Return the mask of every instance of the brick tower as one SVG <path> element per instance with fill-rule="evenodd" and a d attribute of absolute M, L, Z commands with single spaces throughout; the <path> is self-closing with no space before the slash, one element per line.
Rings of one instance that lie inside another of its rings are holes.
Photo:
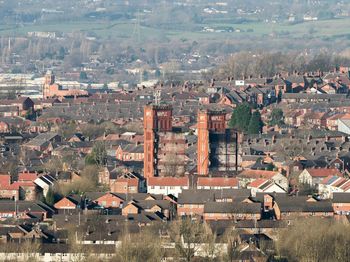
<path fill-rule="evenodd" d="M 197 151 L 198 156 L 197 157 L 197 171 L 198 175 L 209 175 L 210 157 L 209 158 L 210 151 L 210 133 L 220 133 L 224 134 L 226 129 L 225 113 L 224 111 L 200 110 L 198 113 L 197 128 L 198 132 Z"/>
<path fill-rule="evenodd" d="M 168 132 L 172 130 L 172 107 L 168 105 L 152 105 L 154 104 L 145 106 L 144 111 L 144 177 L 147 178 L 151 177 L 158 176 L 158 167 L 157 169 L 158 161 L 157 155 L 159 139 L 158 134 L 160 132 Z"/>
<path fill-rule="evenodd" d="M 47 99 L 45 98 L 50 97 L 50 86 L 54 84 L 55 82 L 55 77 L 52 71 L 48 70 L 45 76 L 45 79 L 43 87 L 43 99 Z"/>

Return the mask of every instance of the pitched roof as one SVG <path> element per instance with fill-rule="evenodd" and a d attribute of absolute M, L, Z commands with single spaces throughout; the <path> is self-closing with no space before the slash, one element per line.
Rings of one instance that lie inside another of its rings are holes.
<path fill-rule="evenodd" d="M 260 214 L 261 210 L 261 204 L 259 203 L 240 203 L 235 202 L 231 203 L 219 202 L 208 202 L 204 204 L 204 213 L 245 213 L 256 214 Z"/>
<path fill-rule="evenodd" d="M 258 170 L 247 169 L 247 170 L 242 171 L 238 176 L 238 177 L 243 178 L 253 178 L 257 179 L 259 178 L 270 179 L 276 175 L 280 173 L 276 171 Z"/>
<path fill-rule="evenodd" d="M 9 200 L 1 200 L 0 203 L 0 212 L 15 212 L 15 206 L 16 206 L 17 213 L 18 212 L 43 212 L 52 211 L 44 204 L 40 202 L 26 201 L 16 201 L 16 205 L 15 205 L 15 201 Z"/>
<path fill-rule="evenodd" d="M 197 184 L 197 186 L 203 186 L 222 187 L 238 187 L 238 182 L 237 178 L 218 177 L 198 177 Z"/>
<path fill-rule="evenodd" d="M 333 198 L 332 202 L 335 203 L 350 203 L 350 193 L 340 193 L 334 192 L 333 194 Z"/>
<path fill-rule="evenodd" d="M 253 181 L 247 186 L 253 188 L 258 188 L 264 184 L 270 181 L 266 180 L 268 179 L 257 179 Z"/>
<path fill-rule="evenodd" d="M 339 171 L 338 169 L 332 168 L 334 169 L 322 168 L 310 168 L 305 170 L 313 177 L 326 177 L 331 175 L 336 176 L 342 177 L 343 176 Z"/>
<path fill-rule="evenodd" d="M 209 190 L 182 190 L 182 193 L 179 194 L 178 199 L 178 203 L 181 204 L 203 204 L 206 202 L 210 202 L 214 201 L 214 196 L 213 191 Z"/>
<path fill-rule="evenodd" d="M 151 177 L 147 179 L 147 185 L 150 186 L 189 186 L 189 181 L 187 177 Z"/>
<path fill-rule="evenodd" d="M 276 198 L 275 201 L 278 205 L 281 211 L 284 212 L 333 212 L 332 202 L 328 201 L 306 201 L 310 198 L 306 197 L 302 197 L 300 196 L 298 197 L 286 197 Z"/>
<path fill-rule="evenodd" d="M 18 181 L 34 181 L 37 177 L 38 175 L 36 173 L 22 172 L 23 173 L 19 173 L 18 176 Z"/>
<path fill-rule="evenodd" d="M 11 176 L 6 174 L 7 175 L 2 175 L 4 174 L 0 175 L 0 186 L 4 186 L 9 185 L 11 180 Z"/>

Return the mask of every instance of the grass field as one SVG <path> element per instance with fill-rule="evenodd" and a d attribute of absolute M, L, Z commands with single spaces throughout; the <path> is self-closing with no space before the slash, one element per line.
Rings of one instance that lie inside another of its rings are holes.
<path fill-rule="evenodd" d="M 91 32 L 99 37 L 106 38 L 120 38 L 124 39 L 140 37 L 140 41 L 146 41 L 150 39 L 155 39 L 159 40 L 166 39 L 184 39 L 188 40 L 215 39 L 239 38 L 244 35 L 259 36 L 269 35 L 272 33 L 288 34 L 294 37 L 301 37 L 308 34 L 313 31 L 313 37 L 325 37 L 346 35 L 350 35 L 350 18 L 338 19 L 318 21 L 307 22 L 296 24 L 281 24 L 258 22 L 254 22 L 241 24 L 215 23 L 197 25 L 198 28 L 203 27 L 232 27 L 236 29 L 240 29 L 245 32 L 222 33 L 208 32 L 180 30 L 166 30 L 142 26 L 139 31 L 133 21 L 119 22 L 98 22 L 84 21 L 76 22 L 56 23 L 32 25 L 13 26 L 9 25 L 0 25 L 0 35 L 4 36 L 25 35 L 31 31 L 57 31 L 65 33 L 76 32 Z M 250 29 L 251 33 L 246 31 Z"/>

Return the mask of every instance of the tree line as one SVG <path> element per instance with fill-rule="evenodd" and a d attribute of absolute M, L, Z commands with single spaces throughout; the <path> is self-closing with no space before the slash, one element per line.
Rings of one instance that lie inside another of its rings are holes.
<path fill-rule="evenodd" d="M 313 72 L 320 71 L 325 72 L 332 71 L 336 68 L 342 65 L 350 65 L 350 58 L 343 56 L 336 55 L 326 52 L 322 52 L 315 55 L 308 55 L 301 53 L 291 52 L 287 53 L 283 52 L 263 52 L 259 53 L 247 52 L 239 52 L 234 54 L 226 60 L 227 61 L 211 72 L 211 77 L 218 79 L 228 79 L 226 78 L 242 79 L 252 77 L 272 77 L 277 74 L 285 72 L 292 73 L 298 73 L 303 74 L 307 72 Z"/>

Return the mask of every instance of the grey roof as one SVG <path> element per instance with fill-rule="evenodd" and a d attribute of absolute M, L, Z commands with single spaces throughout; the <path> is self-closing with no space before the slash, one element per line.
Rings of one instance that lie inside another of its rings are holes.
<path fill-rule="evenodd" d="M 204 213 L 239 213 L 256 214 L 260 214 L 261 210 L 261 204 L 259 203 L 255 203 L 225 202 L 206 202 L 204 206 Z"/>
<path fill-rule="evenodd" d="M 163 209 L 169 209 L 170 207 L 170 201 L 166 200 L 137 200 L 139 201 L 135 201 L 136 205 L 142 208 L 143 209 L 149 209 L 157 205 Z"/>
<path fill-rule="evenodd" d="M 237 202 L 241 201 L 249 197 L 250 197 L 250 190 L 246 189 L 224 189 L 220 190 L 220 189 L 216 190 L 202 189 L 191 189 L 187 190 L 184 190 L 179 194 L 178 199 L 178 203 L 181 204 L 203 204 L 209 202 L 213 202 L 217 199 L 231 199 Z"/>
<path fill-rule="evenodd" d="M 335 203 L 350 203 L 350 193 L 338 193 L 334 192 L 333 195 L 333 197 L 332 202 Z"/>
<path fill-rule="evenodd" d="M 309 198 L 307 197 L 281 197 L 283 198 L 279 198 L 275 199 L 275 200 L 279 207 L 282 213 L 283 212 L 333 212 L 332 202 L 328 201 L 324 200 L 325 201 L 305 201 Z"/>
<path fill-rule="evenodd" d="M 206 202 L 213 202 L 214 200 L 214 195 L 212 190 L 183 190 L 182 193 L 179 194 L 178 199 L 178 203 L 181 204 L 203 204 Z"/>
<path fill-rule="evenodd" d="M 53 212 L 53 210 L 42 202 L 22 201 L 2 200 L 0 200 L 0 211 L 3 212 L 14 212 L 16 207 L 17 212 Z"/>

